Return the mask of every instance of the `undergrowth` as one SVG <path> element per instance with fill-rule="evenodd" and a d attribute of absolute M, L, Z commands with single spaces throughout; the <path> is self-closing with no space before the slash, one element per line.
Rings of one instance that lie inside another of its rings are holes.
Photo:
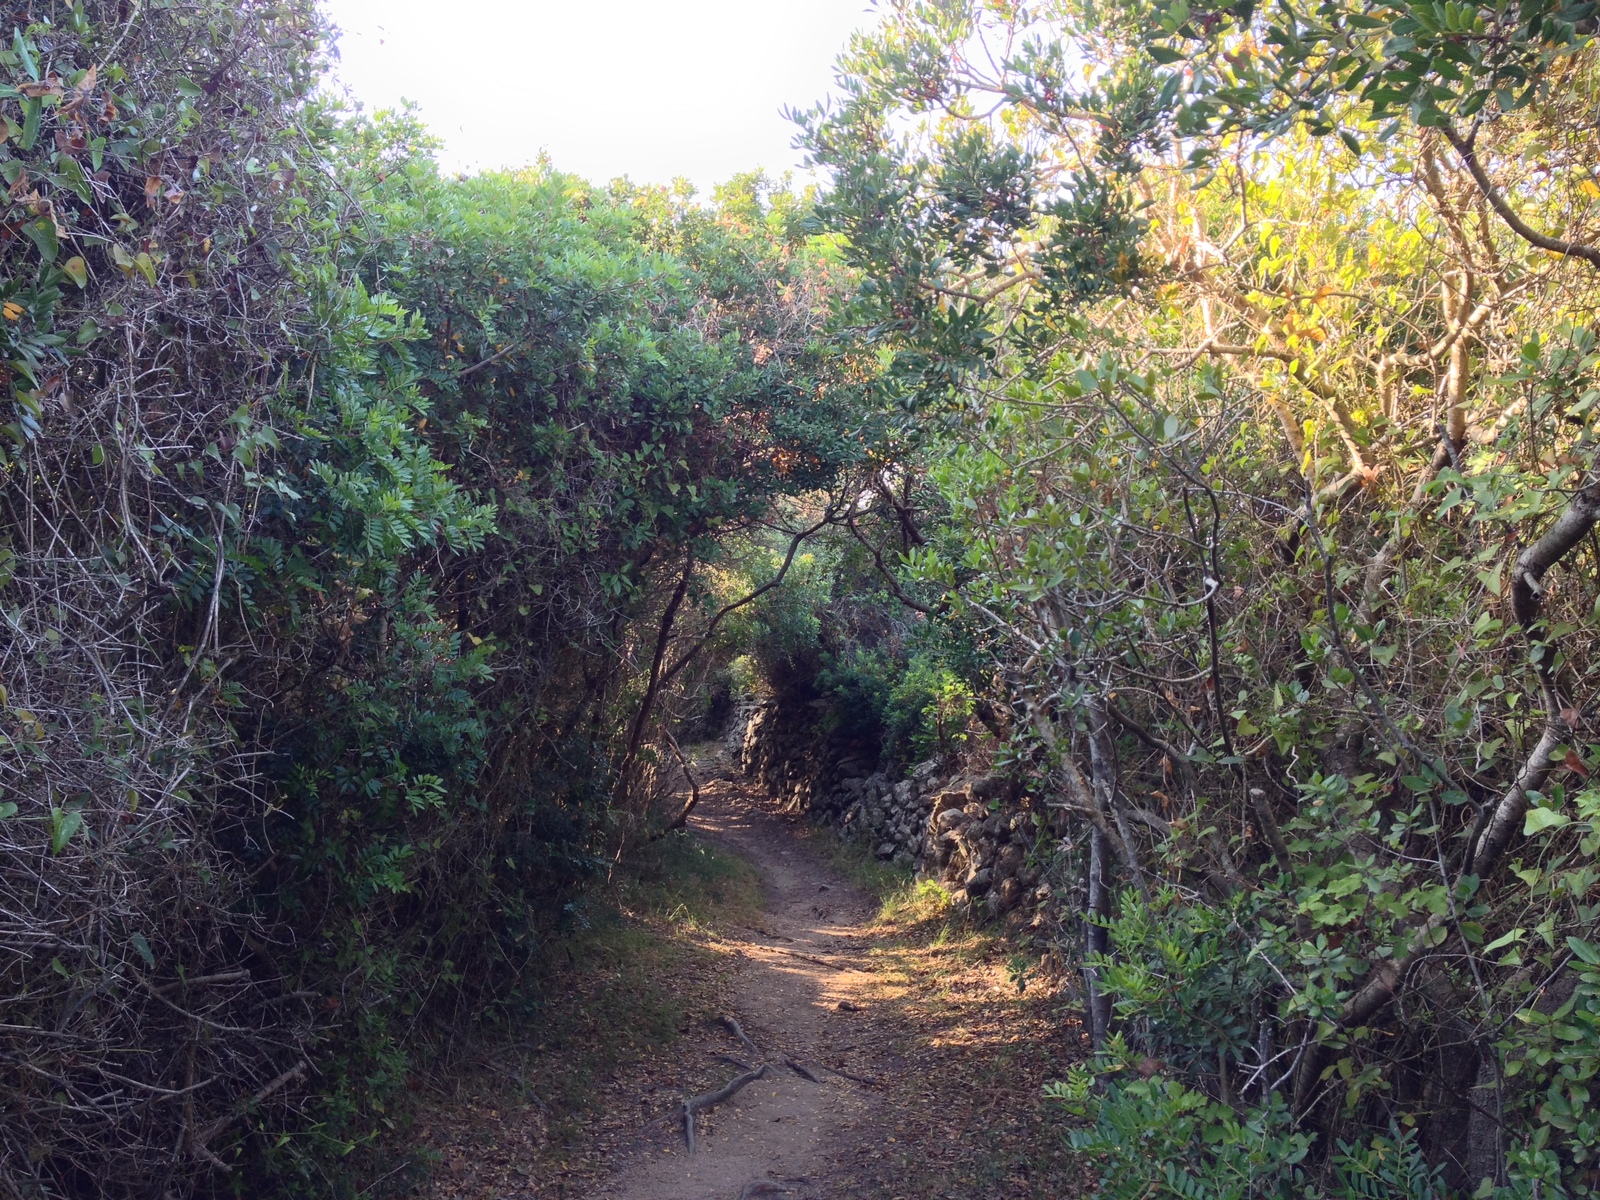
<path fill-rule="evenodd" d="M 476 1154 L 488 1138 L 504 1146 L 514 1125 L 538 1133 L 522 1150 L 528 1165 L 562 1171 L 584 1156 L 584 1132 L 608 1107 L 606 1084 L 650 1059 L 669 1055 L 684 1034 L 719 1011 L 716 999 L 728 958 L 711 929 L 725 923 L 748 923 L 762 906 L 759 876 L 745 861 L 681 832 L 649 845 L 616 867 L 610 879 L 568 905 L 563 928 L 546 942 L 519 995 L 512 998 L 446 1061 L 435 1079 L 417 1084 L 420 1094 L 386 1152 L 375 1156 L 374 1195 L 405 1195 L 422 1186 L 443 1159 Z M 522 1119 L 501 1126 L 502 1116 L 522 1110 Z"/>
<path fill-rule="evenodd" d="M 1061 1115 L 1045 1105 L 1043 1086 L 1083 1054 L 1075 1032 L 1071 1000 L 1041 974 L 1025 933 L 1003 925 L 973 921 L 939 883 L 876 860 L 862 847 L 840 846 L 830 852 L 835 865 L 877 897 L 879 936 L 872 952 L 876 981 L 868 1004 L 896 1034 L 891 1059 L 899 1069 L 882 1104 L 881 1148 L 858 1161 L 845 1193 L 869 1198 L 1080 1195 L 1084 1180 L 1061 1146 Z"/>
<path fill-rule="evenodd" d="M 877 858 L 868 847 L 857 843 L 830 839 L 823 847 L 827 862 L 851 883 L 872 895 L 886 906 L 892 898 L 914 887 L 915 883 L 913 872 L 909 867 Z"/>

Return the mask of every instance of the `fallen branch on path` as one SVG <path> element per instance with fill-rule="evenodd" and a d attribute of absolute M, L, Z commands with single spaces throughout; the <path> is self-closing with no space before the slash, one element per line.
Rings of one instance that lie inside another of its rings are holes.
<path fill-rule="evenodd" d="M 750 927 L 751 931 L 762 937 L 782 941 L 793 942 L 797 939 L 780 934 L 774 933 L 758 927 Z"/>
<path fill-rule="evenodd" d="M 769 1070 L 768 1064 L 762 1064 L 759 1068 L 739 1075 L 722 1088 L 710 1093 L 686 1100 L 683 1106 L 683 1112 L 687 1149 L 690 1154 L 695 1153 L 695 1113 L 711 1108 L 730 1099 L 746 1086 L 765 1077 Z"/>
<path fill-rule="evenodd" d="M 767 947 L 771 952 L 785 955 L 796 958 L 836 971 L 842 971 L 850 968 L 821 959 L 814 956 L 778 947 Z"/>
<path fill-rule="evenodd" d="M 872 1077 L 857 1075 L 850 1072 L 828 1066 L 820 1063 L 822 1069 L 840 1077 L 871 1087 L 883 1087 L 882 1081 Z"/>
<path fill-rule="evenodd" d="M 754 1181 L 744 1186 L 740 1193 L 738 1200 L 749 1200 L 749 1198 L 757 1196 L 790 1194 L 792 1190 L 767 1181 Z"/>

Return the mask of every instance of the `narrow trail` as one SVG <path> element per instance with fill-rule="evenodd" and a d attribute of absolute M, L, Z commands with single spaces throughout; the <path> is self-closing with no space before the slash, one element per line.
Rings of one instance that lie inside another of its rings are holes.
<path fill-rule="evenodd" d="M 752 866 L 761 880 L 761 903 L 735 902 L 701 925 L 641 920 L 638 947 L 656 973 L 649 986 L 605 961 L 572 977 L 573 1026 L 543 1033 L 563 1045 L 564 1066 L 485 1053 L 499 1082 L 443 1093 L 416 1130 L 435 1163 L 416 1200 L 752 1200 L 760 1195 L 810 1200 L 1061 1200 L 1089 1194 L 1083 1171 L 1063 1149 L 1061 1119 L 1042 1091 L 1084 1052 L 1073 999 L 1055 980 L 1017 987 L 1018 948 L 1032 944 L 1027 930 L 972 926 L 942 907 L 937 893 L 886 909 L 828 861 L 828 835 L 761 798 L 725 764 L 710 764 L 690 833 Z M 763 1060 L 772 1072 L 696 1118 L 696 1153 L 686 1148 L 681 1102 L 715 1091 Z M 563 1092 L 562 1079 L 585 1081 L 582 1105 L 545 1103 Z M 648 1028 L 664 1007 L 674 1010 L 675 1036 Z M 633 1049 L 600 1066 L 597 1043 Z M 744 1045 L 722 1019 L 732 1018 L 757 1049 Z M 676 1001 L 663 1006 L 658 988 L 676 989 Z M 610 981 L 632 1002 L 606 996 Z"/>
<path fill-rule="evenodd" d="M 694 832 L 751 862 L 764 875 L 766 910 L 760 927 L 724 930 L 725 937 L 736 939 L 739 964 L 732 981 L 729 1014 L 775 1069 L 696 1121 L 697 1152 L 690 1156 L 683 1142 L 640 1146 L 596 1194 L 618 1200 L 703 1200 L 778 1195 L 810 1200 L 835 1195 L 827 1186 L 845 1154 L 870 1128 L 875 1096 L 899 1066 L 890 1049 L 895 1032 L 880 1017 L 868 995 L 878 981 L 869 951 L 877 904 L 830 867 L 782 820 L 752 803 L 740 787 L 710 787 L 691 820 Z M 729 1029 L 719 1029 L 683 1047 L 687 1057 L 725 1055 L 754 1066 L 752 1054 Z M 789 1060 L 812 1072 L 817 1082 L 805 1079 Z M 727 1065 L 730 1080 L 741 1069 Z"/>

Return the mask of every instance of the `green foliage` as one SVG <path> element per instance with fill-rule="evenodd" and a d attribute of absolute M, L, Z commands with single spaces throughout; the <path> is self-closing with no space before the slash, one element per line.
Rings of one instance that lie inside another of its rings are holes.
<path fill-rule="evenodd" d="M 1522 1027 L 1503 1042 L 1506 1076 L 1520 1081 L 1533 1135 L 1512 1154 L 1518 1178 L 1536 1187 L 1561 1190 L 1575 1163 L 1580 1170 L 1589 1169 L 1600 1149 L 1600 1119 L 1592 1103 L 1591 1082 L 1600 1069 L 1600 947 L 1574 936 L 1568 940 L 1567 970 L 1574 976 L 1568 997 L 1556 1006 L 1531 1005 L 1517 1014 Z M 1579 1185 L 1574 1194 L 1586 1194 Z"/>
<path fill-rule="evenodd" d="M 1543 99 L 1569 59 L 1590 44 L 1595 14 L 1593 4 L 1539 0 L 1490 6 L 1426 2 L 1397 4 L 1374 10 L 1334 4 L 1304 15 L 1284 4 L 1193 7 L 1179 0 L 1152 8 L 1160 27 L 1147 50 L 1161 64 L 1186 63 L 1188 100 L 1178 110 L 1176 127 L 1186 135 L 1221 126 L 1279 130 L 1302 120 L 1317 134 L 1329 134 L 1348 117 L 1351 100 L 1368 107 L 1374 118 L 1406 118 L 1423 127 L 1449 127 L 1515 113 Z M 1351 148 L 1359 153 L 1359 140 L 1346 132 Z"/>
<path fill-rule="evenodd" d="M 1258 1039 L 1262 1020 L 1276 1014 L 1281 970 L 1271 956 L 1284 952 L 1282 946 L 1253 942 L 1252 933 L 1274 914 L 1263 912 L 1262 896 L 1238 896 L 1219 906 L 1195 906 L 1170 887 L 1157 894 L 1147 906 L 1136 894 L 1123 894 L 1119 911 L 1106 926 L 1116 953 L 1094 959 L 1101 989 L 1110 995 L 1117 1011 L 1146 1031 L 1139 1042 L 1148 1055 L 1191 1073 L 1233 1072 Z"/>
<path fill-rule="evenodd" d="M 1309 1135 L 1293 1131 L 1292 1121 L 1281 1098 L 1275 1098 L 1266 1108 L 1241 1114 L 1176 1080 L 1156 1074 L 1141 1079 L 1126 1045 L 1117 1040 L 1107 1050 L 1117 1065 L 1102 1095 L 1094 1095 L 1094 1074 L 1086 1069 L 1075 1070 L 1066 1083 L 1051 1085 L 1046 1093 L 1076 1113 L 1092 1117 L 1093 1125 L 1068 1135 L 1074 1149 L 1097 1159 L 1101 1195 L 1119 1198 L 1158 1196 L 1197 1200 L 1265 1200 L 1308 1195 L 1304 1163 L 1313 1141 Z"/>
<path fill-rule="evenodd" d="M 0 383 L 8 409 L 0 462 L 0 598 L 11 633 L 1 650 L 1 896 L 43 941 L 7 942 L 2 1052 L 28 1067 L 0 1087 L 7 1113 L 27 1113 L 0 1151 L 0 1174 L 27 1190 L 186 1195 L 237 1179 L 257 1193 L 345 1194 L 403 1108 L 406 1084 L 438 1045 L 518 1010 L 519 986 L 587 880 L 660 817 L 660 774 L 620 764 L 656 763 L 660 716 L 636 652 L 669 610 L 682 618 L 674 648 L 692 644 L 720 598 L 718 573 L 862 453 L 851 351 L 820 331 L 837 262 L 800 230 L 809 201 L 757 176 L 733 181 L 710 207 L 662 191 L 599 190 L 547 168 L 466 179 L 441 176 L 427 134 L 408 113 L 360 119 L 320 96 L 323 26 L 307 3 L 77 4 L 12 6 L 0 59 L 0 150 L 12 236 L 0 246 Z M 99 950 L 59 930 L 104 930 Z M 183 1104 L 146 1103 L 180 1087 Z"/>
<path fill-rule="evenodd" d="M 888 763 L 901 766 L 958 752 L 967 742 L 975 705 L 974 689 L 947 662 L 939 648 L 908 648 L 898 653 L 884 646 L 870 649 L 848 644 L 824 653 L 815 684 L 829 703 L 828 723 L 876 738 Z"/>
<path fill-rule="evenodd" d="M 916 656 L 889 693 L 887 725 L 891 741 L 909 745 L 911 754 L 918 759 L 938 755 L 947 755 L 959 749 L 967 739 L 967 726 L 973 713 L 974 701 L 971 689 L 947 667 L 936 666 L 925 657 Z"/>
<path fill-rule="evenodd" d="M 1169 1197 L 1173 1200 L 1362 1200 L 1369 1197 L 1402 1200 L 1443 1200 L 1449 1194 L 1436 1169 L 1426 1164 L 1413 1130 L 1396 1130 L 1357 1146 L 1341 1142 L 1326 1163 L 1318 1164 L 1311 1154 L 1315 1138 L 1297 1128 L 1281 1096 L 1273 1094 L 1264 1106 L 1236 1109 L 1161 1073 L 1162 1065 L 1139 1059 L 1119 1037 L 1109 1045 L 1096 1073 L 1086 1067 L 1075 1070 L 1066 1082 L 1048 1086 L 1047 1095 L 1093 1123 L 1068 1135 L 1072 1148 L 1096 1161 L 1101 1196 L 1121 1198 Z"/>
<path fill-rule="evenodd" d="M 306 96 L 314 80 L 320 26 L 310 5 L 291 4 L 265 14 L 252 4 L 232 14 L 206 4 L 178 22 L 158 17 L 148 28 L 188 26 L 183 40 L 138 37 L 136 56 L 98 3 L 79 0 L 47 19 L 8 10 L 9 45 L 0 46 L 0 175 L 7 187 L 11 234 L 0 289 L 0 358 L 7 364 L 0 382 L 13 409 L 0 464 L 18 461 L 44 429 L 45 408 L 64 388 L 68 367 L 129 313 L 129 303 L 96 301 L 119 276 L 152 290 L 194 271 L 220 276 L 240 258 L 248 233 L 225 219 L 213 222 L 202 247 L 193 230 L 226 211 L 249 186 L 244 173 L 284 169 L 273 159 L 289 142 L 275 116 Z M 210 146 L 220 122 L 212 96 L 222 75 L 197 85 L 189 74 L 216 65 L 216 54 L 235 42 L 246 48 L 238 57 L 257 111 L 237 118 L 233 131 L 258 134 L 257 155 L 247 163 L 224 164 Z M 254 40 L 267 26 L 273 30 L 276 78 L 255 72 Z M 201 220 L 171 219 L 185 206 Z M 178 159 L 189 152 L 193 170 L 179 171 Z"/>
<path fill-rule="evenodd" d="M 1100 1062 L 1106 1090 L 1079 1090 L 1109 1194 L 1440 1194 L 1444 1189 L 1589 1194 L 1586 1035 L 1566 1011 L 1573 1058 L 1557 1066 L 1545 1017 L 1561 1008 L 1569 937 L 1586 943 L 1594 920 L 1594 768 L 1585 708 L 1596 666 L 1592 537 L 1600 507 L 1593 415 L 1600 202 L 1583 124 L 1597 94 L 1592 5 L 1205 6 L 1064 1 L 1017 5 L 897 3 L 847 54 L 842 102 L 804 115 L 805 140 L 836 181 L 816 211 L 864 277 L 847 317 L 884 366 L 879 390 L 902 414 L 855 530 L 932 631 L 971 644 L 978 666 L 956 670 L 1037 806 L 1054 810 L 1061 877 L 1109 876 L 1121 900 L 1096 910 L 1082 888 L 1093 978 L 1129 1057 Z M 884 715 L 916 690 L 911 654 L 854 687 Z M 1505 1065 L 1535 1061 L 1550 1073 L 1501 1086 Z"/>

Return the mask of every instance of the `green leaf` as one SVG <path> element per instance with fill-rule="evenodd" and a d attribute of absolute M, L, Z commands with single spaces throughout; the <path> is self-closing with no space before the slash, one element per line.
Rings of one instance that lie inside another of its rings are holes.
<path fill-rule="evenodd" d="M 33 54 L 33 49 L 31 45 L 18 29 L 14 31 L 13 51 L 17 56 L 30 79 L 38 81 L 40 77 L 37 62 Z"/>
<path fill-rule="evenodd" d="M 0 820 L 8 819 L 15 816 L 18 811 L 17 803 L 11 802 L 0 803 Z"/>
<path fill-rule="evenodd" d="M 1571 823 L 1571 818 L 1565 814 L 1549 808 L 1532 808 L 1525 814 L 1524 835 L 1528 836 L 1545 831 L 1563 827 Z"/>
<path fill-rule="evenodd" d="M 22 227 L 22 231 L 35 244 L 46 264 L 54 262 L 59 252 L 59 243 L 53 221 L 48 218 L 41 218 Z"/>
<path fill-rule="evenodd" d="M 24 119 L 23 130 L 17 146 L 25 152 L 33 149 L 38 137 L 42 112 L 42 98 L 32 97 L 23 101 Z"/>
<path fill-rule="evenodd" d="M 64 262 L 61 269 L 80 289 L 85 287 L 87 283 L 87 269 L 85 261 L 81 256 L 74 256 Z"/>
<path fill-rule="evenodd" d="M 153 969 L 156 965 L 156 961 L 148 941 L 142 933 L 135 932 L 130 935 L 130 942 L 134 949 L 145 962 L 148 967 Z"/>
<path fill-rule="evenodd" d="M 57 856 L 84 824 L 82 814 L 78 811 L 59 808 L 52 808 L 50 817 L 52 854 Z"/>
<path fill-rule="evenodd" d="M 1501 595 L 1503 584 L 1502 580 L 1504 567 L 1504 559 L 1488 571 L 1477 571 L 1476 575 L 1479 581 L 1490 594 L 1497 596 Z"/>
<path fill-rule="evenodd" d="M 59 164 L 59 179 L 62 184 L 70 189 L 86 204 L 92 204 L 94 200 L 94 193 L 89 181 L 82 168 L 75 159 L 62 155 Z"/>
<path fill-rule="evenodd" d="M 1569 947 L 1576 956 L 1586 963 L 1592 965 L 1600 965 L 1600 947 L 1590 942 L 1585 941 L 1574 936 L 1568 936 L 1567 941 Z"/>
<path fill-rule="evenodd" d="M 1503 948 L 1521 940 L 1525 936 L 1526 930 L 1520 927 L 1509 931 L 1482 948 L 1484 954 Z"/>

